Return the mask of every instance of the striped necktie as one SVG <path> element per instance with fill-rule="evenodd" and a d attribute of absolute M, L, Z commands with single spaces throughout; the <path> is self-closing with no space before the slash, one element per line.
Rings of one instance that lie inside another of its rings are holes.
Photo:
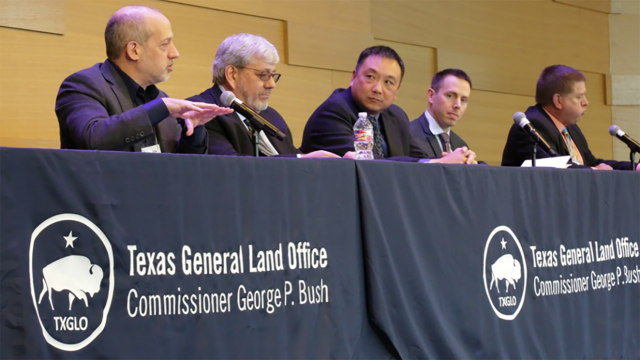
<path fill-rule="evenodd" d="M 570 135 L 566 127 L 562 130 L 563 137 L 564 136 L 567 143 L 572 161 L 577 164 L 582 165 L 582 164 L 579 159 L 578 152 L 578 151 L 575 147 Z"/>
<path fill-rule="evenodd" d="M 443 152 L 451 153 L 450 137 L 449 136 L 447 133 L 444 132 L 438 135 L 441 141 L 442 145 Z"/>

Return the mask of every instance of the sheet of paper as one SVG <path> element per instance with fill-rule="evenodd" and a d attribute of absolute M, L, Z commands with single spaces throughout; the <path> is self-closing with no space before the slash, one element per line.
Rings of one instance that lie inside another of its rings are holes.
<path fill-rule="evenodd" d="M 551 157 L 542 159 L 536 159 L 536 167 L 542 167 L 563 168 L 568 168 L 568 163 L 570 156 L 566 156 Z M 525 160 L 521 166 L 522 167 L 532 167 L 532 160 Z"/>

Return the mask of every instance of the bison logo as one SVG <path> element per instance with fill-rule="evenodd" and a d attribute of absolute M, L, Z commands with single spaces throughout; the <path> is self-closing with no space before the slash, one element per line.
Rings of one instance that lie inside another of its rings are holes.
<path fill-rule="evenodd" d="M 112 247 L 105 234 L 91 221 L 79 215 L 73 214 L 60 214 L 46 220 L 36 228 L 32 234 L 29 252 L 29 265 L 31 293 L 36 314 L 42 329 L 43 336 L 50 345 L 65 351 L 77 351 L 88 345 L 102 332 L 105 327 L 114 292 L 114 261 Z"/>
<path fill-rule="evenodd" d="M 38 304 L 40 304 L 44 295 L 48 292 L 49 301 L 52 310 L 55 310 L 52 300 L 52 290 L 59 292 L 64 290 L 69 291 L 69 310 L 72 310 L 72 303 L 75 298 L 84 300 L 85 306 L 89 306 L 86 294 L 92 296 L 100 291 L 100 286 L 103 276 L 103 271 L 98 265 L 92 264 L 88 258 L 84 256 L 74 255 L 69 255 L 46 266 L 43 270 L 43 289 L 39 297 Z"/>
<path fill-rule="evenodd" d="M 521 277 L 521 266 L 519 261 L 513 258 L 512 254 L 505 254 L 498 259 L 491 267 L 491 275 L 492 275 L 490 287 L 492 289 L 494 282 L 499 293 L 498 280 L 505 280 L 506 293 L 509 291 L 509 283 L 516 289 L 516 283 Z"/>
<path fill-rule="evenodd" d="M 527 271 L 524 253 L 521 244 L 511 229 L 505 226 L 498 226 L 490 234 L 485 247 L 484 258 L 483 277 L 487 296 L 492 309 L 499 318 L 505 320 L 513 320 L 521 310 L 525 299 L 527 276 Z M 500 285 L 504 284 L 502 291 Z"/>

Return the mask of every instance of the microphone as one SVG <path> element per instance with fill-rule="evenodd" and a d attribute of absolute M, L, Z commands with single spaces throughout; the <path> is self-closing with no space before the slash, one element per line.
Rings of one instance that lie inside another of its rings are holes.
<path fill-rule="evenodd" d="M 251 125 L 258 131 L 263 130 L 268 134 L 282 140 L 287 136 L 278 129 L 278 128 L 262 117 L 256 112 L 248 106 L 244 104 L 241 100 L 237 99 L 234 93 L 230 91 L 224 91 L 220 98 L 225 107 L 230 107 L 240 114 L 241 114 L 250 121 Z"/>
<path fill-rule="evenodd" d="M 612 125 L 609 129 L 609 132 L 611 136 L 615 136 L 623 142 L 634 152 L 640 153 L 640 144 L 636 141 L 627 135 L 616 125 Z"/>
<path fill-rule="evenodd" d="M 516 112 L 513 117 L 514 122 L 529 134 L 533 140 L 539 144 L 543 149 L 546 153 L 552 157 L 559 156 L 550 146 L 539 134 L 535 129 L 535 128 L 531 126 L 530 121 L 526 118 L 525 114 L 521 112 Z"/>

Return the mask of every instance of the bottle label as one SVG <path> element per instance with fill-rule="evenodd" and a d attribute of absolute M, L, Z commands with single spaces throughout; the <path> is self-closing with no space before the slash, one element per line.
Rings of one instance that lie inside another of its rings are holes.
<path fill-rule="evenodd" d="M 373 133 L 372 131 L 364 130 L 355 130 L 354 133 L 354 141 L 368 141 L 372 142 L 373 140 Z"/>

